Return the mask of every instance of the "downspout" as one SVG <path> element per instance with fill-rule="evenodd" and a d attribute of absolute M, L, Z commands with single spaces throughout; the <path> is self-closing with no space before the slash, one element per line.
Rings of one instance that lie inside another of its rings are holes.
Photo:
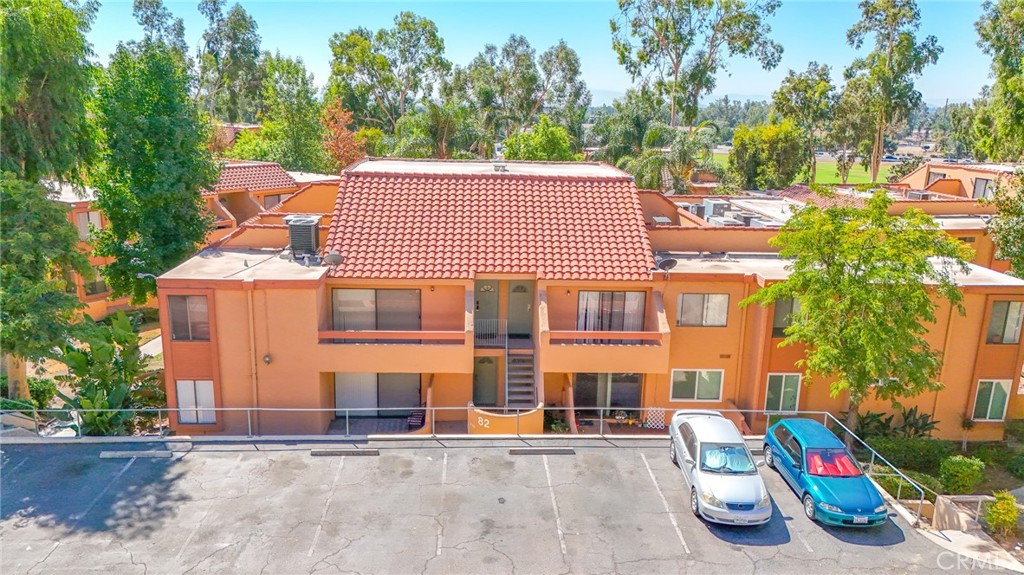
<path fill-rule="evenodd" d="M 254 310 L 254 285 L 251 280 L 246 280 L 244 284 L 247 294 L 249 343 L 250 353 L 250 363 L 252 386 L 252 407 L 259 408 L 258 391 L 258 377 L 255 341 Z M 252 412 L 253 422 L 253 435 L 259 435 L 259 411 Z"/>

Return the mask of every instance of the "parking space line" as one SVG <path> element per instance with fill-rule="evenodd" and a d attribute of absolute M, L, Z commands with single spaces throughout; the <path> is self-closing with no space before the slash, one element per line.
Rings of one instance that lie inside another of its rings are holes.
<path fill-rule="evenodd" d="M 548 461 L 548 455 L 542 455 L 548 487 L 553 508 L 560 548 L 563 555 L 567 555 L 567 549 L 558 506 L 553 488 Z"/>
<path fill-rule="evenodd" d="M 180 559 L 186 549 L 200 528 L 210 511 L 211 506 L 208 505 L 184 542 L 175 557 L 176 561 Z M 242 458 L 242 454 L 240 453 L 224 477 L 230 477 Z"/>
<path fill-rule="evenodd" d="M 678 537 L 686 553 L 690 555 L 690 550 L 686 542 L 676 519 L 668 504 L 667 500 L 662 491 L 648 462 L 644 453 L 641 452 L 640 455 L 651 479 L 673 526 Z"/>
<path fill-rule="evenodd" d="M 341 456 L 334 478 L 332 482 L 329 494 L 327 499 L 311 545 L 307 553 L 307 557 L 311 557 L 320 537 L 323 528 L 323 524 L 326 519 L 330 504 L 335 492 L 338 480 L 345 461 L 345 456 Z"/>
<path fill-rule="evenodd" d="M 443 544 L 444 530 L 443 516 L 445 499 L 445 494 L 444 490 L 446 483 L 448 459 L 448 454 L 446 451 L 443 456 L 442 468 L 441 485 L 442 492 L 441 497 L 441 511 L 438 515 L 437 524 L 436 551 L 436 556 L 440 556 Z"/>
<path fill-rule="evenodd" d="M 128 469 L 137 459 L 132 458 L 124 465 L 96 496 L 89 504 L 84 511 L 77 515 L 72 526 L 73 527 L 86 515 L 87 515 L 109 489 Z"/>

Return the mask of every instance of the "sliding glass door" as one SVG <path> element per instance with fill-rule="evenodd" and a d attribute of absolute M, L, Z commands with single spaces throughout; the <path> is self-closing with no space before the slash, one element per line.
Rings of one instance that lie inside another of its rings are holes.
<path fill-rule="evenodd" d="M 420 290 L 384 289 L 359 289 L 339 288 L 332 290 L 333 304 L 333 322 L 335 330 L 346 331 L 354 330 L 385 331 L 421 331 Z M 344 343 L 358 343 L 374 342 L 378 340 L 344 339 Z M 415 343 L 419 340 L 389 340 L 388 343 Z"/>
<path fill-rule="evenodd" d="M 634 373 L 577 373 L 574 380 L 574 404 L 581 415 L 604 417 L 614 417 L 616 412 L 623 411 L 629 416 L 641 408 L 642 374 Z"/>
<path fill-rule="evenodd" d="M 579 291 L 577 323 L 577 331 L 622 331 L 633 332 L 644 331 L 645 292 L 639 291 Z M 577 342 L 602 344 L 615 343 L 640 343 L 633 340 L 615 340 L 588 339 Z"/>

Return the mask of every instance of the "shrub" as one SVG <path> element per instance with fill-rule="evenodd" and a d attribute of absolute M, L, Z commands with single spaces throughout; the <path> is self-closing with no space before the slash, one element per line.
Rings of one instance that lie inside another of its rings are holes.
<path fill-rule="evenodd" d="M 925 412 L 919 412 L 916 406 L 908 410 L 902 407 L 901 410 L 902 423 L 894 429 L 894 434 L 899 436 L 915 438 L 929 437 L 936 427 L 939 422 L 933 419 L 931 415 Z"/>
<path fill-rule="evenodd" d="M 917 491 L 900 477 L 892 474 L 892 469 L 877 464 L 873 469 L 873 479 L 894 498 L 900 496 L 906 499 L 910 498 L 917 499 Z M 920 486 L 925 488 L 924 493 L 926 500 L 935 503 L 935 493 L 941 494 L 943 490 L 942 482 L 934 476 L 914 471 L 903 471 L 905 475 Z M 900 490 L 899 483 L 904 484 Z"/>
<path fill-rule="evenodd" d="M 941 462 L 940 469 L 940 477 L 945 492 L 951 494 L 969 494 L 973 492 L 976 486 L 981 480 L 985 465 L 980 459 L 958 455 L 954 455 Z"/>
<path fill-rule="evenodd" d="M 1003 465 L 1006 470 L 1007 471 L 1019 479 L 1024 479 L 1024 453 L 1018 453 L 1006 461 Z"/>
<path fill-rule="evenodd" d="M 955 443 L 949 441 L 921 438 L 887 437 L 876 437 L 868 440 L 869 445 L 885 458 L 889 463 L 902 470 L 908 469 L 926 473 L 935 474 L 939 469 L 941 462 L 952 455 L 956 449 Z"/>
<path fill-rule="evenodd" d="M 1020 419 L 1015 420 L 1006 421 L 1004 428 L 1006 437 L 1020 442 L 1024 442 L 1024 420 Z"/>
<path fill-rule="evenodd" d="M 870 411 L 863 414 L 858 414 L 857 425 L 855 429 L 855 434 L 859 437 L 864 438 L 887 437 L 893 435 L 893 423 L 894 415 Z"/>
<path fill-rule="evenodd" d="M 54 380 L 42 378 L 28 377 L 28 384 L 30 395 L 32 399 L 40 409 L 47 409 L 57 394 L 57 388 Z"/>
<path fill-rule="evenodd" d="M 979 443 L 972 446 L 972 454 L 986 463 L 986 465 L 1004 465 L 1010 460 L 1018 455 L 1016 451 L 1010 448 L 1005 443 Z M 1024 460 L 1022 460 L 1021 464 L 1024 464 Z"/>
<path fill-rule="evenodd" d="M 1004 537 L 1015 534 L 1017 529 L 1019 513 L 1014 496 L 1006 490 L 993 493 L 995 501 L 988 505 L 984 513 L 983 519 L 989 530 Z"/>

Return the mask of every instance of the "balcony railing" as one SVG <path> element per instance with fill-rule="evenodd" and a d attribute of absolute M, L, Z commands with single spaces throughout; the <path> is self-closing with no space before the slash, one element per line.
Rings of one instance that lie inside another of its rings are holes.
<path fill-rule="evenodd" d="M 480 347 L 505 348 L 507 342 L 507 320 L 501 319 L 476 319 L 474 322 L 475 346 Z"/>
<path fill-rule="evenodd" d="M 465 345 L 467 333 L 463 331 L 396 331 L 374 330 L 322 330 L 318 332 L 319 342 L 323 344 L 396 344 L 446 345 Z"/>
<path fill-rule="evenodd" d="M 550 344 L 581 344 L 604 345 L 661 345 L 664 337 L 663 332 L 641 331 L 632 332 L 628 331 L 583 331 L 553 330 L 549 332 Z"/>

